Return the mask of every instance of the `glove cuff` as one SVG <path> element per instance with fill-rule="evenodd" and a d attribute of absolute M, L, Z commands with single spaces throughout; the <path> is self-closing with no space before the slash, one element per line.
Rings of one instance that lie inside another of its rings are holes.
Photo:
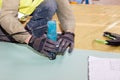
<path fill-rule="evenodd" d="M 71 32 L 66 32 L 63 34 L 68 34 L 73 36 L 74 38 L 75 36 L 75 34 Z"/>
<path fill-rule="evenodd" d="M 44 45 L 44 43 L 46 40 L 44 36 L 43 36 L 39 38 L 32 36 L 28 44 L 30 46 L 36 50 L 40 52 L 41 52 L 42 49 Z"/>

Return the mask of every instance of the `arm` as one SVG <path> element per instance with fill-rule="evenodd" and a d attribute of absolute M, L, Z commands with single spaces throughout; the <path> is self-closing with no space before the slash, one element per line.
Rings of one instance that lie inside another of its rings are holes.
<path fill-rule="evenodd" d="M 75 19 L 73 14 L 72 9 L 70 5 L 68 0 L 63 0 L 65 1 L 61 0 L 56 0 L 58 6 L 57 13 L 58 18 L 60 22 L 61 26 L 63 30 L 63 31 L 67 32 L 65 31 L 73 32 L 74 34 L 75 24 Z"/>
<path fill-rule="evenodd" d="M 19 0 L 3 0 L 3 4 L 1 5 L 3 5 L 1 11 L 0 20 L 0 24 L 4 30 L 10 34 L 16 33 L 17 32 L 24 32 L 25 30 L 23 26 L 19 21 L 17 17 L 18 12 Z M 29 35 L 27 32 L 25 35 L 16 35 L 12 37 L 14 37 L 16 41 L 23 43 L 25 40 Z"/>
<path fill-rule="evenodd" d="M 64 52 L 65 52 L 67 48 L 69 48 L 68 52 L 71 53 L 74 47 L 74 37 L 75 23 L 75 19 L 70 5 L 68 0 L 63 0 L 65 1 L 61 0 L 56 0 L 58 7 L 57 11 L 57 15 L 61 25 L 61 27 L 63 31 L 62 35 L 60 37 L 57 42 L 59 43 L 57 43 L 58 45 L 58 49 L 57 49 L 59 53 L 64 54 Z"/>

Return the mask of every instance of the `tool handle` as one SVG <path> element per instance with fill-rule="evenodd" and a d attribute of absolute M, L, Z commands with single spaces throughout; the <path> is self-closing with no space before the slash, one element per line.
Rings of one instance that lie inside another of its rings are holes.
<path fill-rule="evenodd" d="M 52 20 L 50 22 L 49 20 L 47 24 L 48 26 L 47 37 L 52 40 L 55 41 L 57 40 L 57 36 L 56 27 L 56 21 Z"/>
<path fill-rule="evenodd" d="M 50 20 L 50 22 L 49 20 L 47 24 L 48 28 L 47 35 L 48 39 L 55 41 L 57 41 L 57 36 L 56 25 L 56 21 L 52 20 Z M 54 53 L 50 53 L 52 54 L 54 58 L 52 60 L 56 58 L 56 54 Z"/>

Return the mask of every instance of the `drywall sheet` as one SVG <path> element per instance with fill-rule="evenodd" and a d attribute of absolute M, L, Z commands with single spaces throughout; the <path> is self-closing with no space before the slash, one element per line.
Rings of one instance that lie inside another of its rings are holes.
<path fill-rule="evenodd" d="M 120 80 L 120 59 L 112 58 L 101 58 L 97 57 L 89 56 L 89 80 Z"/>
<path fill-rule="evenodd" d="M 70 54 L 66 52 L 66 53 L 64 56 L 60 55 L 57 56 L 56 60 L 50 60 L 47 58 L 43 56 L 39 53 L 33 50 L 33 49 L 26 45 L 15 44 L 11 43 L 4 43 L 0 42 L 0 80 L 88 80 L 88 56 L 104 57 L 119 58 L 120 58 L 120 55 L 115 53 L 102 52 L 98 51 L 86 50 L 74 49 L 74 51 Z"/>

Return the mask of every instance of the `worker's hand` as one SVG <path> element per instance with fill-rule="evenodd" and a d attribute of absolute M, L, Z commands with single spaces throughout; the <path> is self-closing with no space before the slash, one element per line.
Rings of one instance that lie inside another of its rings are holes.
<path fill-rule="evenodd" d="M 52 42 L 54 41 L 48 39 L 45 33 L 43 36 L 42 34 L 42 36 L 38 38 L 36 37 L 32 37 L 30 40 L 28 45 L 29 45 L 33 48 L 39 52 L 41 52 L 42 53 L 50 59 L 52 60 L 56 58 L 56 53 L 55 55 L 56 51 L 56 42 Z"/>
<path fill-rule="evenodd" d="M 57 42 L 57 44 L 58 50 L 57 48 L 58 52 L 59 53 L 60 53 L 64 54 L 65 50 L 69 47 L 69 48 L 68 52 L 71 53 L 74 47 L 74 33 L 69 32 L 65 32 L 64 34 L 60 36 Z"/>
<path fill-rule="evenodd" d="M 105 41 L 107 41 L 106 45 L 107 43 L 107 45 L 116 46 L 120 46 L 120 35 L 115 33 L 106 32 L 105 31 L 103 36 L 108 37 L 110 39 Z"/>

